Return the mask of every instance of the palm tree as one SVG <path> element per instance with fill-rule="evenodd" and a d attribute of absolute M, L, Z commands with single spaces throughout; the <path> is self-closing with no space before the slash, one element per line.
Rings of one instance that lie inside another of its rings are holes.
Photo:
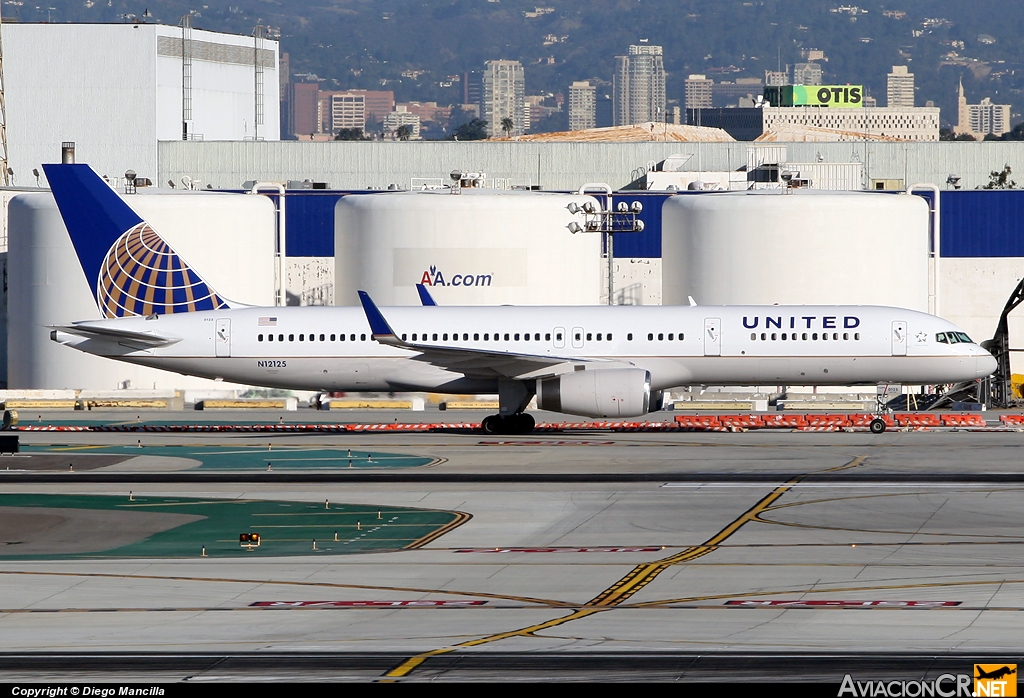
<path fill-rule="evenodd" d="M 510 136 L 512 131 L 514 128 L 514 122 L 512 118 L 508 117 L 504 117 L 501 121 L 501 128 L 505 133 L 507 138 Z"/>
<path fill-rule="evenodd" d="M 413 134 L 413 130 L 411 126 L 406 124 L 407 125 L 400 125 L 396 130 L 396 134 L 397 138 L 401 141 L 408 141 Z"/>

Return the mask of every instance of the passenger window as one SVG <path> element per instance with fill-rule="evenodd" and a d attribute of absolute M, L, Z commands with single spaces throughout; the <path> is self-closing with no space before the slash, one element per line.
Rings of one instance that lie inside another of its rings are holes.
<path fill-rule="evenodd" d="M 258 341 L 261 342 L 263 341 L 264 337 L 262 334 L 259 334 L 258 337 Z"/>
<path fill-rule="evenodd" d="M 596 336 L 597 341 L 601 341 L 602 339 L 602 333 L 598 333 Z"/>
<path fill-rule="evenodd" d="M 860 339 L 860 333 L 855 333 L 854 335 L 854 339 L 859 341 Z"/>
<path fill-rule="evenodd" d="M 608 333 L 606 337 L 607 341 L 612 341 L 612 334 L 610 333 Z"/>
<path fill-rule="evenodd" d="M 479 335 L 478 333 L 474 333 L 473 337 L 474 341 L 479 341 L 480 336 Z"/>
<path fill-rule="evenodd" d="M 653 341 L 654 337 L 653 333 L 649 333 L 648 335 L 648 339 L 649 341 Z"/>
<path fill-rule="evenodd" d="M 288 341 L 295 341 L 295 335 L 293 334 L 289 334 L 288 339 Z"/>
<path fill-rule="evenodd" d="M 551 334 L 549 333 L 545 333 L 545 341 L 550 341 L 551 339 Z"/>
<path fill-rule="evenodd" d="M 772 333 L 771 335 L 771 339 L 772 341 L 776 341 L 777 339 L 777 335 L 776 333 Z"/>
<path fill-rule="evenodd" d="M 592 339 L 592 333 L 587 333 L 586 335 L 586 339 L 587 341 L 591 341 Z"/>
<path fill-rule="evenodd" d="M 849 340 L 849 333 L 843 333 L 843 340 Z"/>
<path fill-rule="evenodd" d="M 320 336 L 320 341 L 325 341 L 325 336 L 326 335 L 322 334 Z"/>
<path fill-rule="evenodd" d="M 818 338 L 818 334 L 816 333 L 812 333 L 812 340 L 817 340 Z"/>
<path fill-rule="evenodd" d="M 350 341 L 356 341 L 356 335 L 354 334 L 350 334 Z"/>
<path fill-rule="evenodd" d="M 534 339 L 535 341 L 539 341 L 540 339 L 540 335 L 539 333 L 535 333 L 534 335 Z"/>
<path fill-rule="evenodd" d="M 468 341 L 469 337 L 468 333 L 463 333 L 463 339 L 464 341 Z"/>
<path fill-rule="evenodd" d="M 283 334 L 279 334 L 278 337 L 278 341 L 284 341 L 284 336 Z"/>
<path fill-rule="evenodd" d="M 562 333 L 556 333 L 556 340 L 559 341 L 563 341 L 563 337 Z"/>
<path fill-rule="evenodd" d="M 833 337 L 832 335 L 833 340 L 838 340 L 839 338 L 839 334 L 837 333 L 833 333 Z"/>
<path fill-rule="evenodd" d="M 505 341 L 509 341 L 510 337 L 511 336 L 507 333 L 504 334 L 504 339 Z"/>
<path fill-rule="evenodd" d="M 808 339 L 808 335 L 807 333 L 803 333 L 802 336 L 802 340 L 806 341 Z"/>
<path fill-rule="evenodd" d="M 628 341 L 632 341 L 633 339 L 633 335 L 632 333 L 628 333 L 627 335 L 627 339 Z"/>
<path fill-rule="evenodd" d="M 299 337 L 299 341 L 305 341 L 304 338 L 304 334 L 300 334 Z"/>
<path fill-rule="evenodd" d="M 484 340 L 485 341 L 489 341 L 489 333 L 485 333 L 483 336 Z"/>
<path fill-rule="evenodd" d="M 401 337 L 402 341 L 406 341 L 407 337 L 406 334 L 402 334 Z"/>
<path fill-rule="evenodd" d="M 761 337 L 760 337 L 762 341 L 766 341 L 767 339 L 767 334 L 765 333 L 761 333 Z"/>
<path fill-rule="evenodd" d="M 360 340 L 365 342 L 367 337 L 366 334 L 361 334 L 360 336 Z"/>
<path fill-rule="evenodd" d="M 270 334 L 271 335 L 267 335 L 267 341 L 272 342 L 274 341 L 274 335 Z"/>
<path fill-rule="evenodd" d="M 575 335 L 575 339 L 576 341 L 580 341 L 582 336 L 580 333 L 576 333 Z"/>
<path fill-rule="evenodd" d="M 673 333 L 669 333 L 667 337 L 669 341 L 672 341 L 674 339 L 674 335 Z"/>
<path fill-rule="evenodd" d="M 781 340 L 783 340 L 783 341 L 787 340 L 787 333 L 782 333 L 781 336 Z"/>
<path fill-rule="evenodd" d="M 433 333 L 432 337 L 432 341 L 437 341 L 438 339 L 438 335 L 437 333 Z"/>
<path fill-rule="evenodd" d="M 346 336 L 344 334 L 340 334 L 342 335 L 339 335 L 339 341 L 345 342 L 344 341 L 346 340 Z"/>
<path fill-rule="evenodd" d="M 658 339 L 659 341 L 663 341 L 664 340 L 664 336 L 663 333 L 659 333 L 658 335 Z"/>
<path fill-rule="evenodd" d="M 520 337 L 519 333 L 515 333 L 514 338 L 515 341 L 519 341 Z"/>
<path fill-rule="evenodd" d="M 751 333 L 751 340 L 756 340 L 757 336 L 756 333 Z"/>
<path fill-rule="evenodd" d="M 336 334 L 331 334 L 330 337 L 330 341 L 332 342 L 336 341 Z"/>

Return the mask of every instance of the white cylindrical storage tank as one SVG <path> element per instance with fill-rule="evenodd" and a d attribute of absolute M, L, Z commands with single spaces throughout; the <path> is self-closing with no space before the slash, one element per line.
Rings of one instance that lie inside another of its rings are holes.
<path fill-rule="evenodd" d="M 121 387 L 161 389 L 228 388 L 224 384 L 97 357 L 50 341 L 50 326 L 101 318 L 94 291 L 89 285 L 51 194 L 19 194 L 9 205 L 8 387 L 14 389 L 75 389 L 112 390 Z M 255 305 L 274 305 L 275 279 L 274 261 L 276 216 L 272 202 L 264 196 L 204 193 L 165 193 L 128 197 L 128 203 L 223 298 Z"/>
<path fill-rule="evenodd" d="M 778 190 L 681 195 L 672 197 L 664 203 L 662 237 L 664 305 L 686 305 L 690 295 L 701 305 L 738 304 L 855 304 L 888 305 L 928 311 L 929 267 L 928 257 L 929 209 L 923 198 L 911 195 L 803 190 L 785 194 Z"/>
<path fill-rule="evenodd" d="M 379 305 L 414 305 L 420 302 L 414 285 L 423 282 L 440 305 L 574 305 L 599 304 L 602 288 L 601 233 L 570 232 L 569 224 L 585 225 L 584 213 L 570 214 L 569 203 L 599 205 L 591 196 L 567 194 L 463 189 L 461 194 L 433 191 L 371 194 L 346 196 L 336 204 L 336 305 L 359 305 L 357 290 L 366 290 Z"/>

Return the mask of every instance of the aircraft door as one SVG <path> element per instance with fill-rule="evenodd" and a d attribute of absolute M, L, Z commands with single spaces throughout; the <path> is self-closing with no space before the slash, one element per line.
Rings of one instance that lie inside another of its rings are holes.
<path fill-rule="evenodd" d="M 577 327 L 572 328 L 572 347 L 578 349 L 584 347 L 584 338 L 583 328 Z"/>
<path fill-rule="evenodd" d="M 907 356 L 907 321 L 892 321 L 891 343 L 892 353 L 893 356 Z"/>
<path fill-rule="evenodd" d="M 216 357 L 231 357 L 231 331 L 230 324 L 231 322 L 229 318 L 216 318 L 215 337 L 215 353 Z"/>
<path fill-rule="evenodd" d="M 565 332 L 564 328 L 560 327 L 555 327 L 553 331 L 553 344 L 555 348 L 565 348 Z"/>
<path fill-rule="evenodd" d="M 704 345 L 704 356 L 721 356 L 721 320 L 718 318 L 705 318 Z"/>

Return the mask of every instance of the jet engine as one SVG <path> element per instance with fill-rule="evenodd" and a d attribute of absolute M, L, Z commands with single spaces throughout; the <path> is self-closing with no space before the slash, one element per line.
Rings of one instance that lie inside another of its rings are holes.
<path fill-rule="evenodd" d="M 537 404 L 540 409 L 576 415 L 594 417 L 632 417 L 644 415 L 649 411 L 651 392 L 651 376 L 647 370 L 636 368 L 600 369 L 579 371 L 537 381 Z"/>

